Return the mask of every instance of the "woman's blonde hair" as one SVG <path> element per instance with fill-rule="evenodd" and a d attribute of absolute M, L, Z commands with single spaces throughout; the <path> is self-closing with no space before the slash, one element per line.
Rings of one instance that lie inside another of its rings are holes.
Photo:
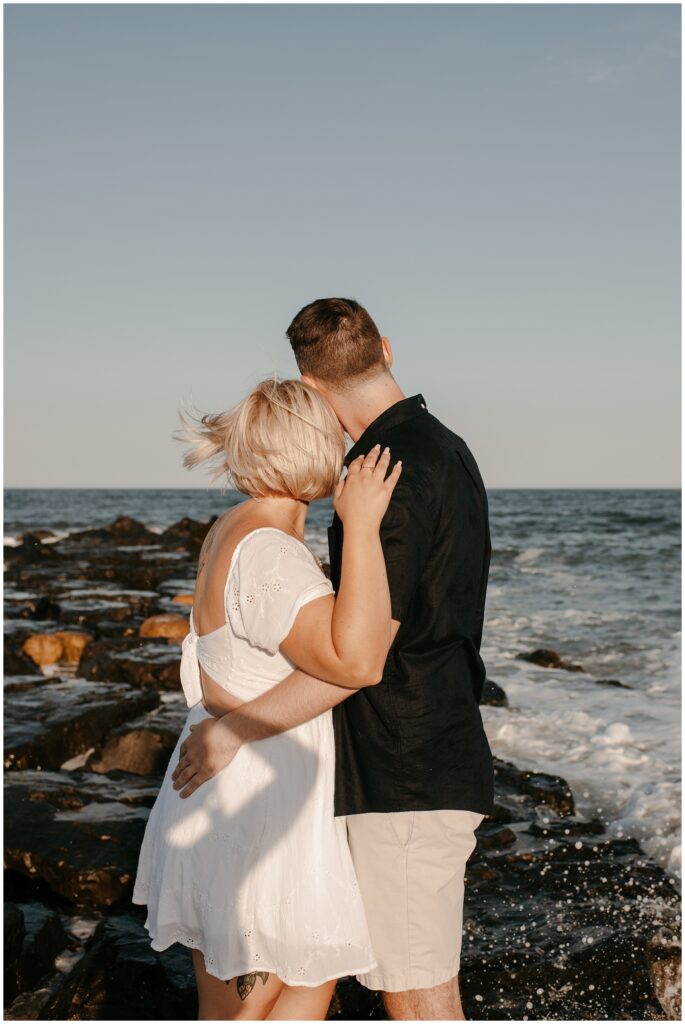
<path fill-rule="evenodd" d="M 231 481 L 237 489 L 250 497 L 283 496 L 309 501 L 331 495 L 340 477 L 345 451 L 344 433 L 331 407 L 317 391 L 300 380 L 272 378 L 261 381 L 235 408 L 223 413 L 200 415 L 182 408 L 179 413 L 183 429 L 174 433 L 174 439 L 191 444 L 183 459 L 184 466 L 192 468 L 207 461 L 215 462 L 212 481 L 226 473 L 226 487 Z"/>

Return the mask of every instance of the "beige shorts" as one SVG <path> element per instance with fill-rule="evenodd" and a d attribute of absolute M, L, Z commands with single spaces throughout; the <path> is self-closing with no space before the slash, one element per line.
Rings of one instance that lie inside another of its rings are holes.
<path fill-rule="evenodd" d="M 359 983 L 371 989 L 391 992 L 434 987 L 455 977 L 459 972 L 462 937 L 465 865 L 476 845 L 474 831 L 484 818 L 482 814 L 465 810 L 431 810 L 356 814 L 345 817 L 348 840 L 365 910 L 372 943 L 378 966 L 368 973 L 356 976 Z"/>

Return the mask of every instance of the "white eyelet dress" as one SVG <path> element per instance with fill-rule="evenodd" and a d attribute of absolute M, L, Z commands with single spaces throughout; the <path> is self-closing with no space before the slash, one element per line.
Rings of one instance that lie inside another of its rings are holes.
<path fill-rule="evenodd" d="M 234 550 L 224 592 L 226 626 L 200 637 L 192 626 L 182 646 L 181 679 L 190 710 L 147 823 L 140 854 L 132 902 L 147 905 L 146 928 L 157 951 L 177 942 L 202 951 L 207 973 L 224 980 L 255 971 L 272 972 L 288 985 L 316 986 L 335 977 L 368 972 L 376 965 L 342 818 L 334 818 L 334 741 L 331 711 L 287 732 L 243 746 L 228 766 L 184 800 L 173 787 L 171 775 L 178 761 L 179 749 L 193 724 L 212 717 L 203 704 L 198 659 L 211 678 L 240 700 L 248 701 L 271 688 L 295 668 L 278 649 L 303 605 L 333 590 L 309 549 L 290 535 L 274 528 L 260 528 L 246 535 Z"/>

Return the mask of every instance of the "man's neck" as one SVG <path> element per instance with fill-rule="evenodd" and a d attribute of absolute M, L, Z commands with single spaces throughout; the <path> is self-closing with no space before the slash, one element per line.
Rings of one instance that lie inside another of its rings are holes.
<path fill-rule="evenodd" d="M 355 443 L 370 424 L 390 407 L 406 397 L 392 376 L 388 373 L 379 378 L 358 386 L 351 391 L 327 396 L 346 432 Z"/>

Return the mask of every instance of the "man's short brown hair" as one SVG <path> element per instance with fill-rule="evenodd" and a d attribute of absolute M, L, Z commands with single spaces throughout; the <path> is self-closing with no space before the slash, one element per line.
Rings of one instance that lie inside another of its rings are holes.
<path fill-rule="evenodd" d="M 370 378 L 386 369 L 380 333 L 369 313 L 356 300 L 332 297 L 316 300 L 301 309 L 292 321 L 286 332 L 292 346 L 300 373 L 318 379 L 334 388 L 343 389 L 358 380 Z"/>

